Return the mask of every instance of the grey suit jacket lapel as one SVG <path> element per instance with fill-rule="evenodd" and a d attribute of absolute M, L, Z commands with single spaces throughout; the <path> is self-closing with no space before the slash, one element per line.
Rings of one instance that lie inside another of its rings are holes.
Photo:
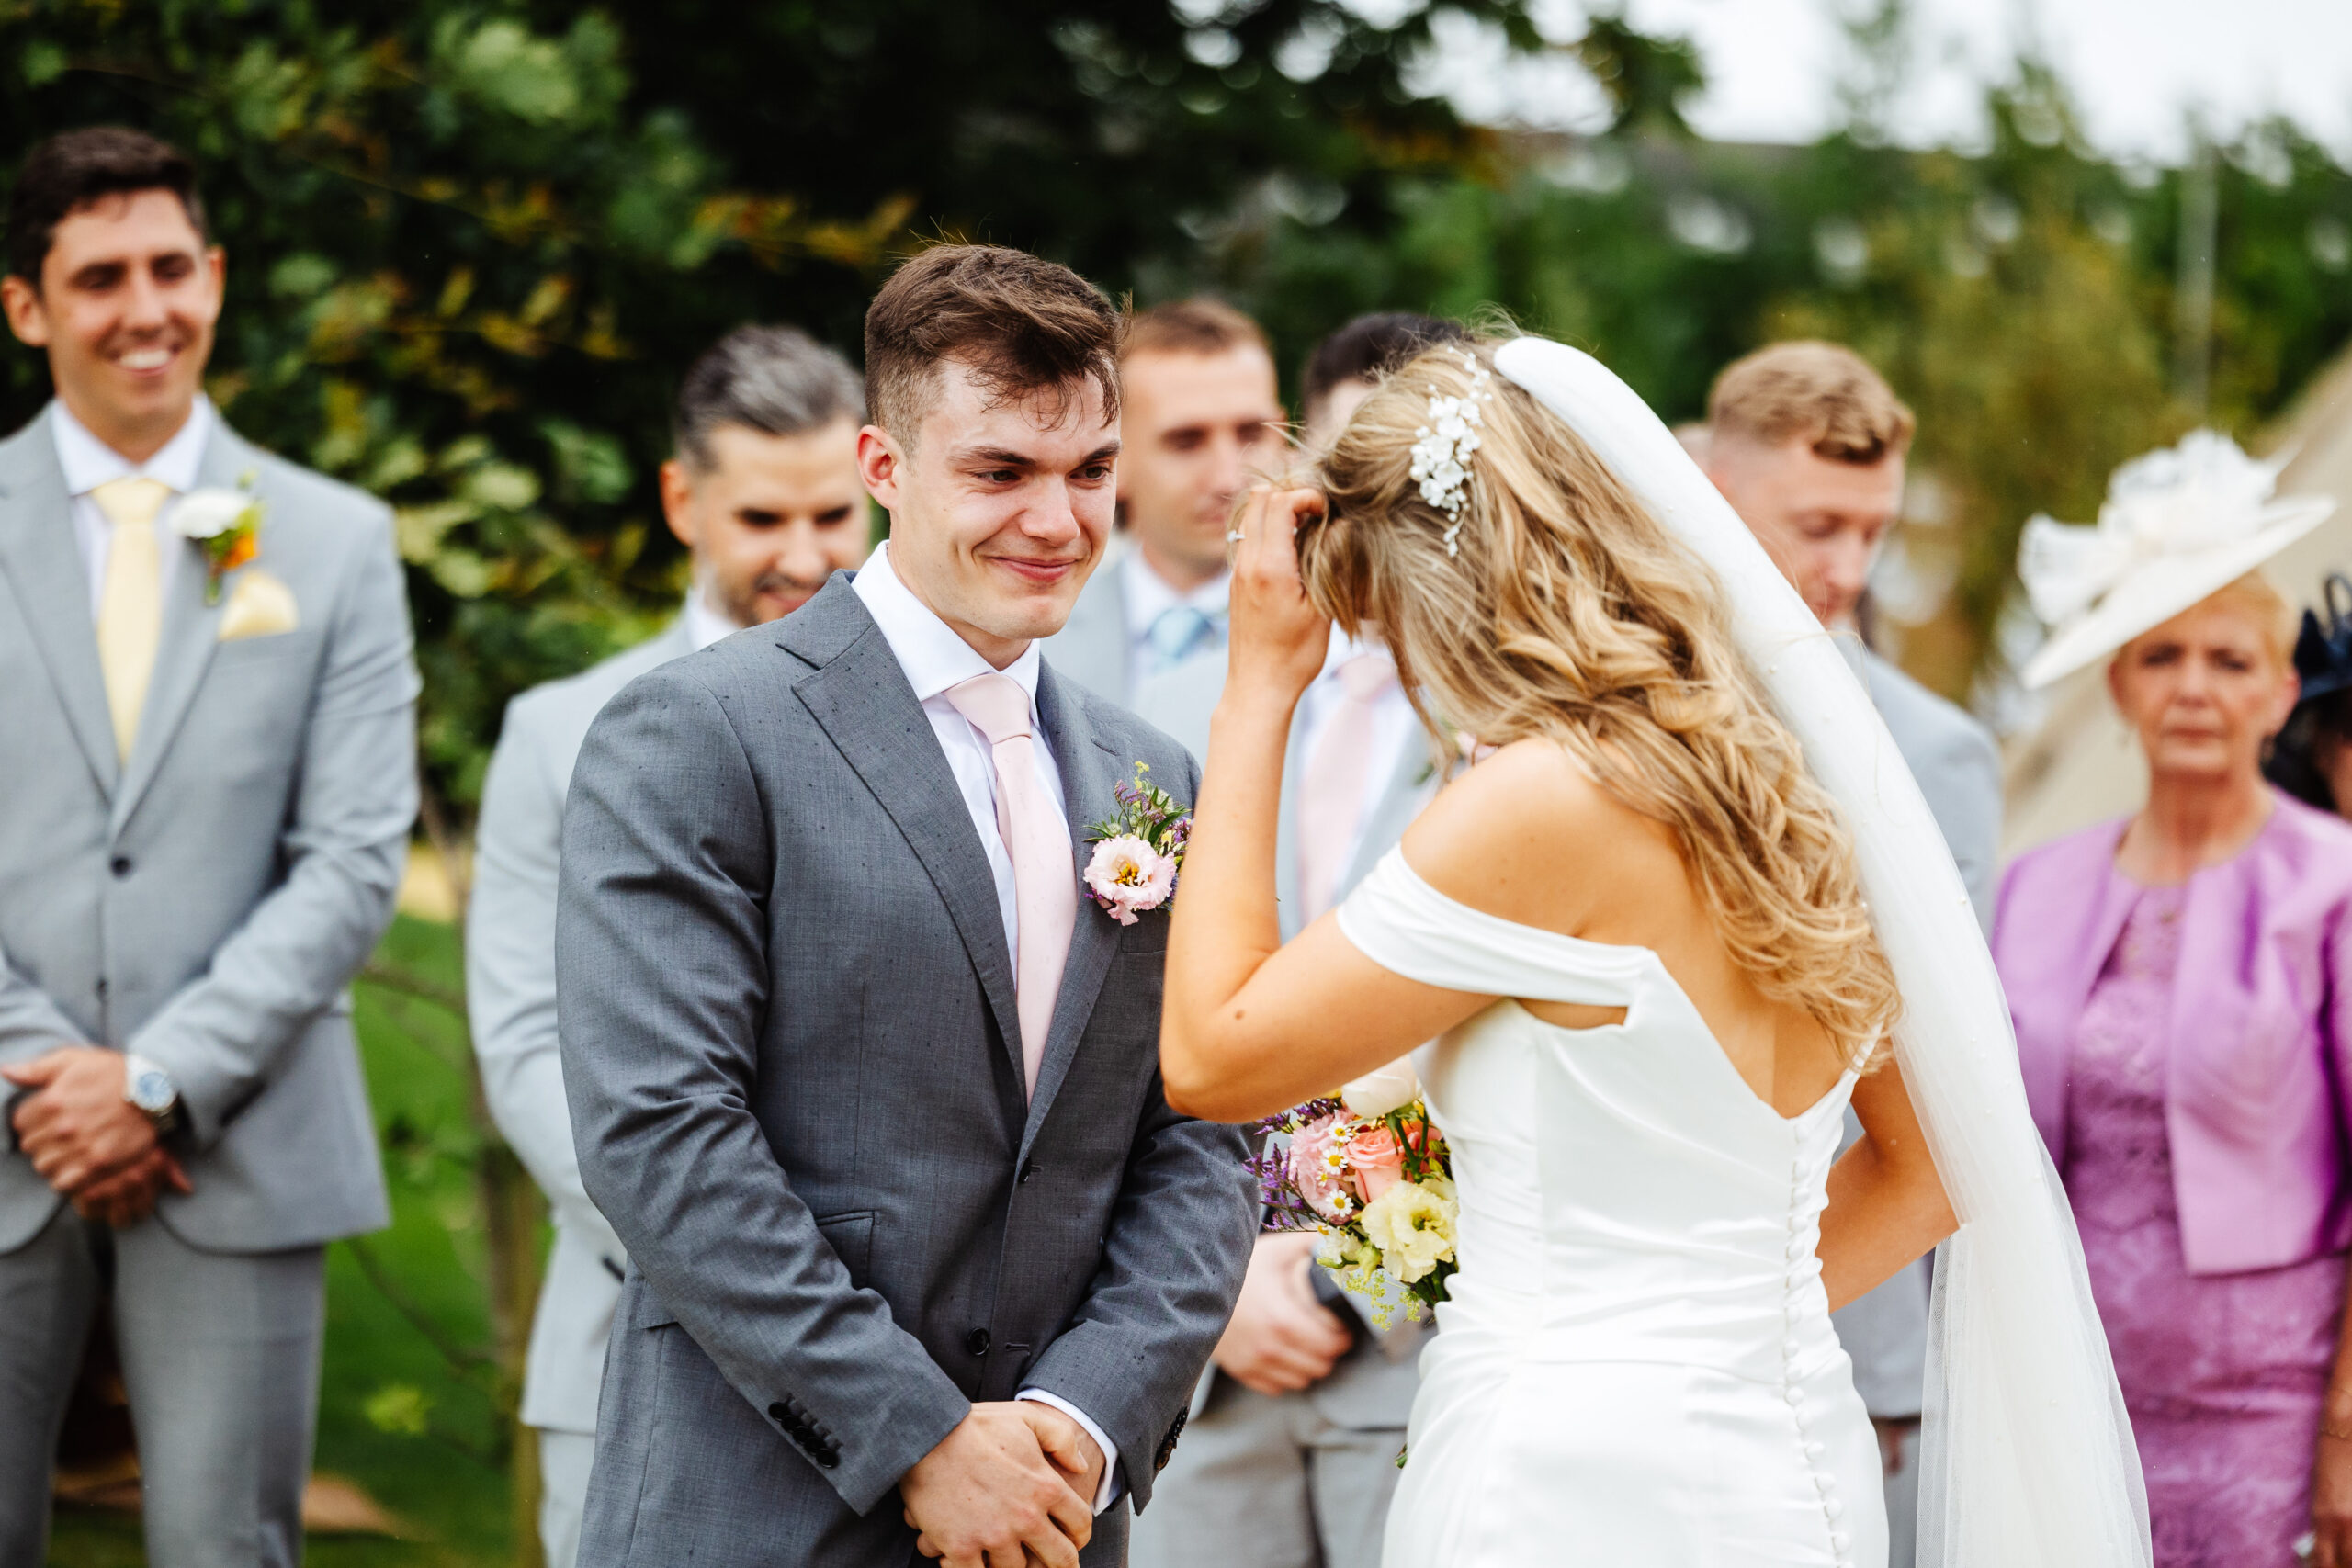
<path fill-rule="evenodd" d="M 225 579 L 220 603 L 207 605 L 204 593 L 209 575 L 196 544 L 167 533 L 158 543 L 166 550 L 176 548 L 186 556 L 166 572 L 166 595 L 156 662 L 120 791 L 114 803 L 113 822 L 118 832 L 126 824 L 155 776 L 200 685 L 217 645 L 220 623 L 232 581 Z M 198 474 L 198 489 L 234 489 L 241 475 L 254 465 L 256 456 L 216 415 Z M 266 567 L 269 525 L 265 512 L 259 564 Z"/>
<path fill-rule="evenodd" d="M 96 647 L 88 574 L 76 540 L 64 481 L 46 412 L 0 450 L 0 574 L 6 577 L 99 789 L 111 797 L 120 773 Z"/>
<path fill-rule="evenodd" d="M 1132 773 L 1132 760 L 1122 760 L 1091 731 L 1080 705 L 1049 666 L 1041 671 L 1036 704 L 1061 779 L 1072 841 L 1074 869 L 1081 874 L 1093 848 L 1085 840 L 1090 825 L 1116 812 L 1115 787 Z M 1068 1072 L 1118 944 L 1121 927 L 1080 889 L 1069 948 L 1066 958 L 1048 1038 L 1029 1110 L 1023 1156 Z M 1143 919 L 1167 919 L 1164 913 Z"/>
<path fill-rule="evenodd" d="M 836 573 L 816 597 L 776 625 L 776 646 L 818 667 L 794 683 L 793 690 L 897 825 L 944 901 L 971 959 L 1012 1063 L 1015 1085 L 1024 1077 L 1015 984 L 990 867 L 937 738 L 889 646 L 852 588 L 850 573 Z"/>

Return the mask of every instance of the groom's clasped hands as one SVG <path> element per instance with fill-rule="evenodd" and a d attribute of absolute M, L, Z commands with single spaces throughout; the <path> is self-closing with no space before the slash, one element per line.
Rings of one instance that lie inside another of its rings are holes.
<path fill-rule="evenodd" d="M 1074 1568 L 1092 1532 L 1093 1506 L 1106 1459 L 1078 1423 L 1052 1406 L 1033 1401 L 976 1403 L 956 1427 L 905 1475 L 900 1483 L 905 1519 L 919 1531 L 918 1551 L 951 1568 L 1018 1568 L 1039 1562 L 1049 1568 Z"/>

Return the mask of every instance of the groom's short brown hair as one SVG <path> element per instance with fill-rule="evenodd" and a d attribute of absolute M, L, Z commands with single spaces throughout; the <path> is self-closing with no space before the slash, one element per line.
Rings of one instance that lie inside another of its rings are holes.
<path fill-rule="evenodd" d="M 1067 398 L 1071 383 L 1091 378 L 1101 389 L 1107 416 L 1115 421 L 1119 406 L 1117 361 L 1124 318 L 1106 298 L 1070 269 L 1013 248 L 944 243 L 920 253 L 899 267 L 873 299 L 865 322 L 865 372 L 873 418 L 909 448 L 938 389 L 944 362 L 952 360 L 968 368 L 994 400 L 1012 400 L 1044 394 Z"/>

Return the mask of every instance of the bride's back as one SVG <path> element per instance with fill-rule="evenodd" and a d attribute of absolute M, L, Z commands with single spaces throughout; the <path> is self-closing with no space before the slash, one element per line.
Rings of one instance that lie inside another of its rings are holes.
<path fill-rule="evenodd" d="M 1768 996 L 1736 961 L 1671 829 L 1617 800 L 1563 745 L 1533 738 L 1504 748 L 1443 790 L 1404 840 L 1408 861 L 1432 887 L 1456 901 L 1515 923 L 1610 946 L 1648 949 L 1687 998 L 1748 1089 L 1781 1116 L 1795 1116 L 1834 1088 L 1849 1063 L 1829 1031 L 1801 1004 Z M 1589 1029 L 1623 1022 L 1624 1010 L 1514 998 L 1535 1017 L 1566 1029 Z"/>

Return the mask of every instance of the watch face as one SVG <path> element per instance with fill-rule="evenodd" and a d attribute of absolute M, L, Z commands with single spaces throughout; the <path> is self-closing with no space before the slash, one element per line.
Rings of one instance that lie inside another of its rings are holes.
<path fill-rule="evenodd" d="M 138 1074 L 130 1086 L 131 1101 L 141 1110 L 151 1112 L 158 1112 L 167 1108 L 173 1097 L 168 1076 L 157 1069 L 148 1069 Z"/>

